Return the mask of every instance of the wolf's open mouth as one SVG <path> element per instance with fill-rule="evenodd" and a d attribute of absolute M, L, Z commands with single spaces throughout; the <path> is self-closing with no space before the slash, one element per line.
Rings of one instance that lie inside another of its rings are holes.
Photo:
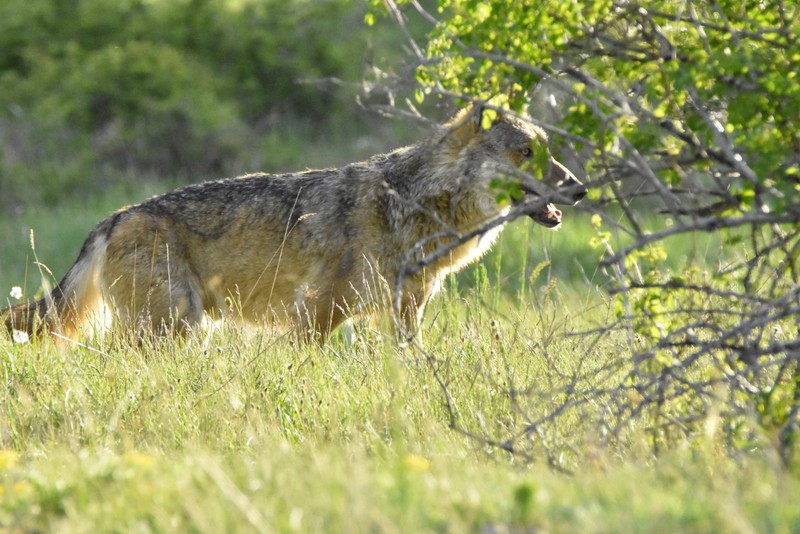
<path fill-rule="evenodd" d="M 561 224 L 562 213 L 552 202 L 536 209 L 532 209 L 526 213 L 530 218 L 539 224 L 549 228 L 555 228 Z M 540 195 L 531 188 L 521 184 L 521 188 L 525 194 L 519 202 L 523 202 L 526 200 L 531 201 Z"/>
<path fill-rule="evenodd" d="M 549 203 L 542 208 L 528 214 L 534 221 L 549 228 L 553 228 L 560 225 L 562 213 L 551 203 Z"/>

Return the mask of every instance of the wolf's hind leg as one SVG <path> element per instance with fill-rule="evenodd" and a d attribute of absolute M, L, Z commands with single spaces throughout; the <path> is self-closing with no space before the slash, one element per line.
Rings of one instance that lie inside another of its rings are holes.
<path fill-rule="evenodd" d="M 119 284 L 110 287 L 109 295 L 114 303 L 118 318 L 124 327 L 133 328 L 138 335 L 148 334 L 163 335 L 170 333 L 183 334 L 201 322 L 203 313 L 202 301 L 194 283 L 183 279 L 175 279 L 173 275 L 167 280 L 156 280 L 143 276 L 135 276 L 130 287 L 123 287 Z M 176 274 L 173 270 L 172 275 Z"/>
<path fill-rule="evenodd" d="M 201 322 L 203 313 L 202 302 L 199 294 L 194 285 L 184 280 L 163 284 L 156 288 L 152 288 L 148 295 L 149 303 L 143 311 L 146 315 L 139 318 L 138 327 L 146 331 L 150 331 L 160 335 L 171 333 L 182 334 L 186 333 Z"/>
<path fill-rule="evenodd" d="M 154 242 L 147 245 L 113 247 L 114 243 L 109 244 L 103 275 L 106 286 L 106 292 L 114 307 L 118 320 L 122 325 L 135 330 L 137 335 L 178 333 L 182 334 L 201 322 L 203 314 L 203 305 L 197 278 L 185 258 L 157 237 Z"/>

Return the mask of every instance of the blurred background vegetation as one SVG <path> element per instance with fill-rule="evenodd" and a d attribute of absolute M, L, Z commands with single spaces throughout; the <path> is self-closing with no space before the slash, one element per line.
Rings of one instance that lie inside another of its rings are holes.
<path fill-rule="evenodd" d="M 258 170 L 273 171 L 339 163 L 380 150 L 401 136 L 395 126 L 357 104 L 375 54 L 383 66 L 398 64 L 402 55 L 399 32 L 393 25 L 371 29 L 362 24 L 366 9 L 362 3 L 349 1 L 219 0 L 7 0 L 0 4 L 0 190 L 0 209 L 18 213 L 32 205 L 53 205 L 123 185 L 139 187 L 143 181 L 192 182 Z"/>

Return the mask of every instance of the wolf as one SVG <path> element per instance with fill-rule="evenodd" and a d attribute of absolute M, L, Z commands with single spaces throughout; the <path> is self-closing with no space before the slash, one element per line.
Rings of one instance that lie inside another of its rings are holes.
<path fill-rule="evenodd" d="M 99 222 L 85 241 L 75 262 L 55 288 L 41 300 L 19 304 L 1 312 L 8 332 L 21 331 L 33 337 L 47 331 L 69 339 L 79 334 L 103 309 L 110 310 L 115 325 L 132 328 L 139 334 L 185 333 L 198 325 L 205 315 L 240 317 L 249 322 L 295 330 L 302 338 L 322 342 L 346 319 L 369 311 L 391 308 L 401 329 L 410 339 L 418 330 L 424 308 L 446 275 L 460 270 L 486 253 L 504 226 L 486 224 L 509 212 L 514 202 L 523 204 L 544 190 L 562 190 L 568 204 L 578 202 L 587 192 L 576 176 L 550 154 L 546 132 L 513 113 L 474 104 L 468 106 L 416 144 L 338 168 L 283 174 L 256 174 L 189 185 L 121 209 Z M 540 202 L 525 215 L 550 229 L 561 224 L 562 213 L 551 202 Z M 494 185 L 500 176 L 517 185 L 513 202 L 500 202 Z M 403 268 L 406 263 L 449 245 L 447 253 L 413 272 Z M 534 161 L 549 161 L 538 184 L 525 169 Z M 386 288 L 398 288 L 397 299 L 387 298 Z"/>

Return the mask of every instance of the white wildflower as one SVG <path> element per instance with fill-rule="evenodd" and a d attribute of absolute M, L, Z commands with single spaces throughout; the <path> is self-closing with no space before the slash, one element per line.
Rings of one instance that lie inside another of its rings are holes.
<path fill-rule="evenodd" d="M 17 286 L 13 286 L 10 292 L 10 296 L 14 299 L 18 300 L 22 298 L 23 293 L 21 287 Z"/>
<path fill-rule="evenodd" d="M 25 343 L 29 341 L 29 336 L 26 332 L 14 329 L 12 333 L 12 338 L 15 343 Z"/>

